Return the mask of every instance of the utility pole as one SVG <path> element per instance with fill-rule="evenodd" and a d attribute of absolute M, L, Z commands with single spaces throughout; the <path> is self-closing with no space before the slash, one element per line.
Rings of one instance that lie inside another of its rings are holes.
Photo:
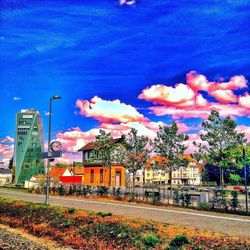
<path fill-rule="evenodd" d="M 50 180 L 50 165 L 51 155 L 50 157 L 51 150 L 50 146 L 51 138 L 51 130 L 52 112 L 52 101 L 54 100 L 61 99 L 61 97 L 59 96 L 51 96 L 50 99 L 50 104 L 49 109 L 50 107 L 49 114 L 49 122 L 48 139 L 48 153 L 47 166 L 47 170 L 46 187 L 46 193 L 45 202 L 47 206 L 49 203 L 49 198 Z"/>
<path fill-rule="evenodd" d="M 248 212 L 248 196 L 247 181 L 247 172 L 246 157 L 246 150 L 244 146 L 243 151 L 243 157 L 244 167 L 244 171 L 245 187 L 245 198 L 246 212 Z"/>

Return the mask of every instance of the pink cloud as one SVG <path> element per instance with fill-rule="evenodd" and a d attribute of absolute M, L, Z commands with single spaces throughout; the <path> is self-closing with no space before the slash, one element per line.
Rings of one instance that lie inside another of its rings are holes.
<path fill-rule="evenodd" d="M 4 139 L 0 140 L 1 143 L 7 143 L 5 142 L 9 143 L 13 143 L 14 142 L 14 138 L 9 137 L 11 136 L 6 136 Z"/>
<path fill-rule="evenodd" d="M 72 130 L 64 132 L 60 132 L 56 134 L 57 140 L 58 140 L 62 143 L 62 147 L 63 151 L 70 152 L 75 152 L 83 146 L 89 142 L 95 139 L 95 136 L 99 133 L 99 129 L 95 128 L 85 132 L 83 131 L 79 131 L 78 127 L 76 130 Z"/>
<path fill-rule="evenodd" d="M 244 96 L 240 96 L 239 99 L 239 104 L 243 107 L 250 109 L 250 95 L 247 93 L 246 92 Z"/>
<path fill-rule="evenodd" d="M 225 90 L 220 89 L 212 91 L 210 93 L 211 97 L 212 96 L 217 100 L 222 103 L 230 103 L 234 102 L 234 103 L 238 101 L 238 97 L 234 94 L 232 90 Z"/>
<path fill-rule="evenodd" d="M 3 162 L 7 162 L 7 164 L 13 155 L 14 153 L 14 145 L 7 145 L 0 143 L 0 155 L 2 156 L 2 160 Z"/>
<path fill-rule="evenodd" d="M 234 76 L 227 82 L 209 82 L 205 76 L 197 73 L 194 71 L 190 71 L 186 77 L 187 85 L 180 83 L 172 87 L 164 85 L 153 85 L 143 90 L 139 97 L 141 99 L 161 105 L 162 106 L 153 106 L 149 108 L 155 115 L 160 116 L 171 115 L 175 120 L 181 117 L 186 118 L 194 117 L 206 119 L 212 110 L 218 110 L 222 116 L 250 116 L 250 96 L 247 92 L 244 96 L 236 96 L 234 90 L 245 88 L 247 87 L 247 81 L 244 76 Z M 217 102 L 212 102 L 204 98 L 204 96 L 198 91 L 204 91 L 217 100 Z"/>
<path fill-rule="evenodd" d="M 235 117 L 239 116 L 241 117 L 245 116 L 250 117 L 250 109 L 245 108 L 235 104 L 226 104 L 212 103 L 208 103 L 208 105 L 203 107 L 195 106 L 197 107 L 189 108 L 178 108 L 174 107 L 158 106 L 153 106 L 148 109 L 152 110 L 155 115 L 160 116 L 171 115 L 173 119 L 186 118 L 191 118 L 189 117 L 206 119 L 209 115 L 212 110 L 216 110 L 220 112 L 221 116 L 225 117 L 226 116 Z"/>
<path fill-rule="evenodd" d="M 197 75 L 196 71 L 190 71 L 186 76 L 187 85 L 196 92 L 198 92 L 200 90 L 207 91 L 209 87 L 209 83 L 207 79 L 204 75 L 198 74 Z"/>
<path fill-rule="evenodd" d="M 185 106 L 191 106 L 194 104 L 194 100 L 195 94 L 192 89 L 188 86 L 181 83 L 175 85 L 175 87 L 171 87 L 163 85 L 157 84 L 159 85 L 152 85 L 151 87 L 144 89 L 140 95 L 139 96 L 140 99 L 144 99 L 150 102 L 162 104 L 166 105 Z"/>
<path fill-rule="evenodd" d="M 87 117 L 91 117 L 96 119 L 100 121 L 101 122 L 111 123 L 116 122 L 129 122 L 142 121 L 146 119 L 143 115 L 138 112 L 133 106 L 122 103 L 119 99 L 111 101 L 102 99 L 96 96 L 90 100 L 90 102 L 87 100 L 78 100 L 76 101 L 76 105 L 80 110 L 80 114 L 81 114 Z"/>

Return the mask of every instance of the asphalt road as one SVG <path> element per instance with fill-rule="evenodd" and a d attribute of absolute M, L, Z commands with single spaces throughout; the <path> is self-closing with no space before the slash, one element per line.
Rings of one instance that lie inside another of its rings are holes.
<path fill-rule="evenodd" d="M 184 226 L 188 226 L 199 229 L 205 229 L 217 232 L 242 236 L 250 238 L 250 217 L 209 212 L 178 208 L 144 205 L 139 205 L 120 202 L 111 202 L 79 198 L 73 198 L 54 196 L 50 196 L 50 204 L 63 206 L 80 208 L 86 210 L 96 211 L 111 212 L 118 215 L 131 216 L 136 218 L 147 219 L 159 222 Z M 37 202 L 44 202 L 46 196 L 42 195 L 25 193 L 0 189 L 0 196 L 12 198 L 18 200 L 23 200 Z"/>

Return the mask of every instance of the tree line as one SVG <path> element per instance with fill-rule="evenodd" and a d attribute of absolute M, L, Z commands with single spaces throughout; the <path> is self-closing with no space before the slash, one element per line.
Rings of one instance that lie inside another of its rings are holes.
<path fill-rule="evenodd" d="M 171 172 L 183 166 L 187 166 L 188 160 L 183 156 L 188 147 L 187 142 L 190 136 L 179 132 L 178 124 L 174 121 L 169 125 L 160 126 L 155 138 L 151 140 L 146 136 L 137 134 L 139 133 L 133 127 L 124 140 L 119 143 L 113 143 L 113 139 L 110 133 L 100 130 L 94 142 L 95 148 L 92 159 L 98 159 L 105 167 L 111 167 L 111 163 L 118 162 L 124 166 L 133 177 L 133 187 L 134 185 L 136 172 L 144 167 L 153 167 L 166 173 L 167 171 L 171 177 Z M 203 180 L 208 181 L 217 181 L 218 184 L 223 185 L 225 181 L 225 175 L 227 183 L 229 181 L 234 184 L 239 184 L 242 179 L 241 174 L 243 166 L 242 157 L 242 148 L 246 147 L 246 162 L 250 163 L 250 149 L 249 144 L 245 145 L 247 142 L 245 134 L 237 131 L 237 125 L 235 121 L 229 117 L 223 118 L 218 111 L 212 110 L 208 118 L 201 123 L 200 143 L 192 142 L 197 149 L 191 156 L 198 161 L 202 160 L 204 164 L 203 173 Z M 152 154 L 159 156 L 152 162 L 150 166 L 146 164 Z"/>

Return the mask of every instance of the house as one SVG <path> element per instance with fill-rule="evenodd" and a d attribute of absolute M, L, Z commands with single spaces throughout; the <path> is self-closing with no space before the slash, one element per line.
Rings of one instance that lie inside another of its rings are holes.
<path fill-rule="evenodd" d="M 159 185 L 170 184 L 170 182 L 174 185 L 200 185 L 201 183 L 201 173 L 202 165 L 199 163 L 189 155 L 186 154 L 182 156 L 188 161 L 188 162 L 187 166 L 182 166 L 172 171 L 171 175 L 170 177 L 170 172 L 166 170 L 166 171 L 160 169 L 164 169 L 164 164 L 166 164 L 167 160 L 162 157 L 158 156 L 155 156 L 150 159 L 146 164 L 145 169 L 145 184 L 149 183 Z"/>
<path fill-rule="evenodd" d="M 170 182 L 169 173 L 168 171 L 163 170 L 165 165 L 167 164 L 167 160 L 163 157 L 159 156 L 156 155 L 156 156 L 151 157 L 147 162 L 145 166 L 144 176 L 145 182 L 145 184 L 162 185 L 167 184 Z"/>
<path fill-rule="evenodd" d="M 73 167 L 51 167 L 50 172 L 50 180 L 51 186 L 60 183 L 62 184 L 79 185 L 83 184 L 83 168 Z M 37 176 L 32 176 L 29 181 L 25 181 L 25 183 L 24 187 L 27 188 L 36 188 L 45 184 L 47 176 L 45 175 L 35 175 Z"/>
<path fill-rule="evenodd" d="M 135 176 L 135 187 L 142 187 L 144 184 L 144 169 L 140 169 L 136 171 Z M 128 172 L 126 174 L 126 186 L 129 187 L 133 187 L 133 174 Z"/>
<path fill-rule="evenodd" d="M 59 182 L 63 184 L 77 185 L 81 185 L 83 184 L 84 176 L 84 168 L 77 167 L 73 166 L 74 167 L 68 167 L 67 170 L 69 170 L 70 174 L 69 176 L 68 173 L 69 172 L 64 172 L 64 174 L 63 175 L 59 177 Z"/>
<path fill-rule="evenodd" d="M 120 187 L 125 187 L 126 183 L 126 172 L 124 167 L 120 163 L 116 162 L 112 162 L 110 166 L 104 166 L 100 158 L 92 156 L 96 147 L 94 143 L 92 142 L 87 144 L 77 151 L 82 152 L 82 160 L 84 168 L 84 185 L 97 186 Z M 118 145 L 124 140 L 124 136 L 119 138 L 112 139 L 112 143 Z"/>
<path fill-rule="evenodd" d="M 145 169 L 145 183 L 148 184 L 161 185 L 168 184 L 169 182 L 169 173 L 162 170 L 152 169 Z"/>
<path fill-rule="evenodd" d="M 0 168 L 0 186 L 3 185 L 12 183 L 12 170 L 3 168 Z"/>
<path fill-rule="evenodd" d="M 31 177 L 29 181 L 25 181 L 24 184 L 24 188 L 35 188 L 35 189 L 41 186 L 43 186 L 44 183 L 45 185 L 46 180 L 46 176 L 41 174 L 42 175 L 36 175 Z"/>
<path fill-rule="evenodd" d="M 200 163 L 199 163 L 188 155 L 184 155 L 184 159 L 185 157 L 188 161 L 188 165 L 187 166 L 183 166 L 173 171 L 172 170 L 172 175 L 171 177 L 173 186 L 174 185 L 201 185 L 201 171 L 202 167 Z"/>
<path fill-rule="evenodd" d="M 83 184 L 84 182 L 84 168 L 82 167 L 75 167 L 73 170 L 74 175 L 77 176 L 81 177 L 82 181 Z"/>
<path fill-rule="evenodd" d="M 62 176 L 71 176 L 73 175 L 70 168 L 66 167 L 51 167 L 50 169 L 50 173 L 49 175 L 51 179 L 53 179 L 60 180 L 58 179 Z"/>

